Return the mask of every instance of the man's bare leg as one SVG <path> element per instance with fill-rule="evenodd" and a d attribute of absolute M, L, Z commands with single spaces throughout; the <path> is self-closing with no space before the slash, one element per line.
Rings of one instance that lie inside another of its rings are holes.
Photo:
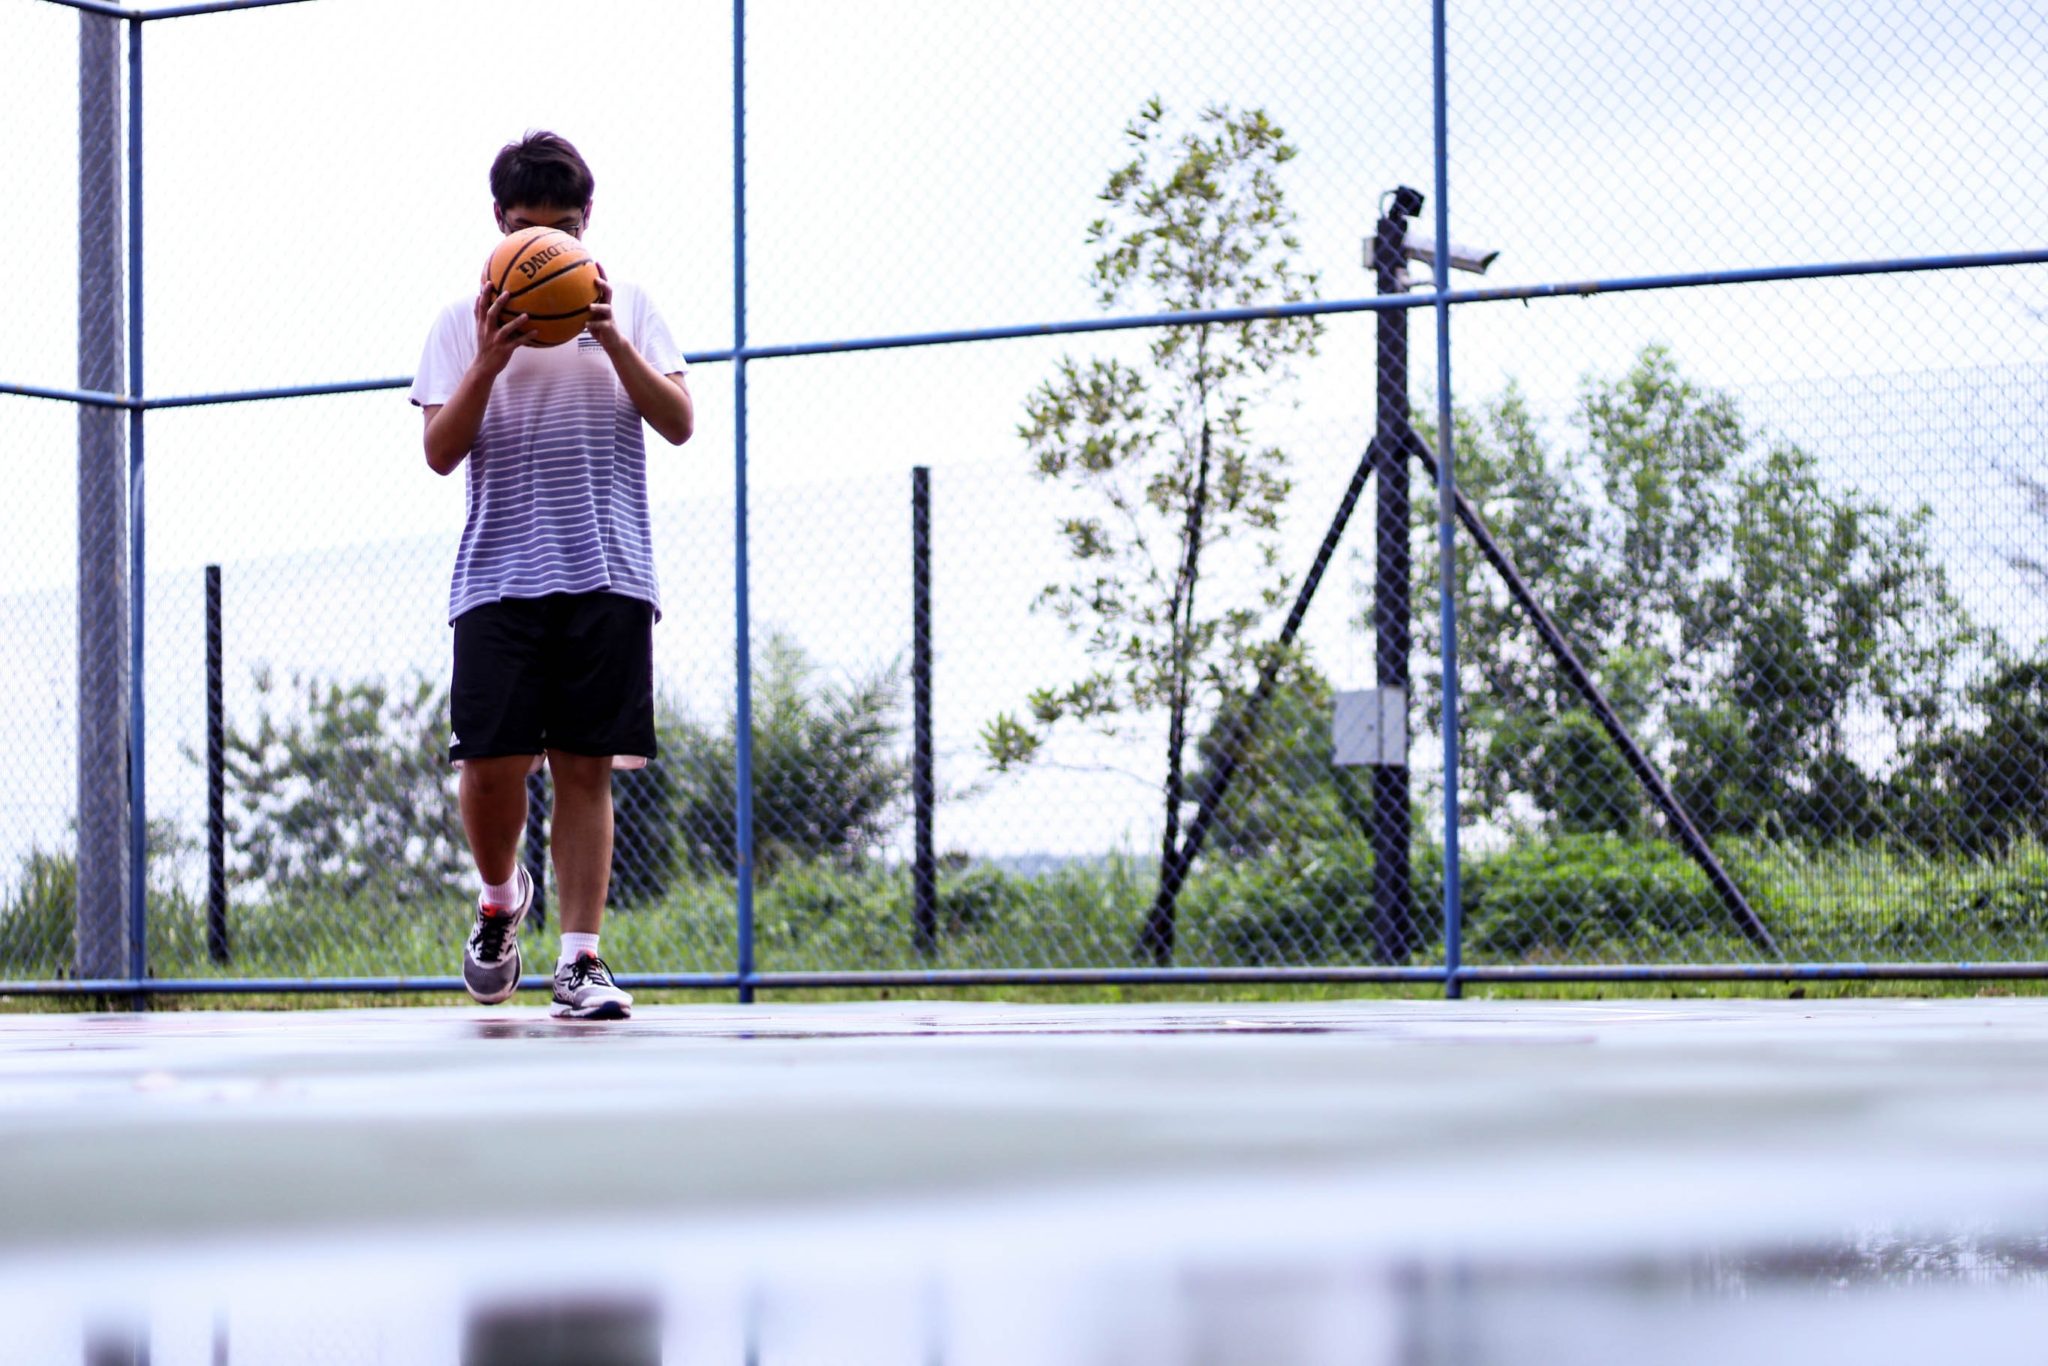
<path fill-rule="evenodd" d="M 501 885 L 513 879 L 527 816 L 526 778 L 534 760 L 529 754 L 464 760 L 459 777 L 459 804 L 465 832 L 477 870 L 487 884 Z"/>
<path fill-rule="evenodd" d="M 560 921 L 563 932 L 599 934 L 608 894 L 614 832 L 610 757 L 571 754 L 556 750 L 548 753 L 553 782 L 554 808 L 552 819 L 551 848 L 560 899 Z"/>
<path fill-rule="evenodd" d="M 555 1014 L 574 1018 L 613 1019 L 629 1015 L 633 998 L 615 984 L 596 948 L 608 894 L 614 830 L 610 756 L 586 756 L 550 750 L 549 761 L 554 780 L 554 814 L 551 844 L 560 899 L 563 953 L 555 972 Z"/>

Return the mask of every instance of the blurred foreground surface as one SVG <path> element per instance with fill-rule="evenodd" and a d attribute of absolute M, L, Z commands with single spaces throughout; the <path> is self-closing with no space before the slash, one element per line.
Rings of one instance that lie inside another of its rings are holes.
<path fill-rule="evenodd" d="M 0 1361 L 202 1363 L 1185 1363 L 1914 1362 L 2034 1352 L 2048 1307 L 2048 1001 L 1339 1003 L 1258 1006 L 716 1005 L 651 1008 L 623 1026 L 555 1023 L 536 1009 L 0 1017 Z"/>

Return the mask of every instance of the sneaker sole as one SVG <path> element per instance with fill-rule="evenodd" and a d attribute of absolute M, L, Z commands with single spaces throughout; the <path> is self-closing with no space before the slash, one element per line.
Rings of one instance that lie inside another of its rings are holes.
<path fill-rule="evenodd" d="M 602 1003 L 586 1008 L 579 1008 L 558 1002 L 551 1011 L 555 1018 L 597 1020 L 619 1020 L 630 1018 L 631 1007 L 615 1001 Z"/>

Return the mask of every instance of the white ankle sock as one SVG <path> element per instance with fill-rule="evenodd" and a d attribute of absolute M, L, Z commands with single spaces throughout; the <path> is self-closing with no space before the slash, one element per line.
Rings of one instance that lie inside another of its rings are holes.
<path fill-rule="evenodd" d="M 503 884 L 497 886 L 484 881 L 482 899 L 485 904 L 498 908 L 509 909 L 518 905 L 518 873 L 516 867 L 513 876 Z"/>
<path fill-rule="evenodd" d="M 593 933 L 562 932 L 558 966 L 572 962 L 585 953 L 595 957 L 598 952 L 599 934 Z"/>

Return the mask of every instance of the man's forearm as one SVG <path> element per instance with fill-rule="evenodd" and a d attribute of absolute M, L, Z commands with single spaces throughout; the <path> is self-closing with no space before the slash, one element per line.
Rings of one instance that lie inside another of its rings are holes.
<path fill-rule="evenodd" d="M 464 374 L 447 402 L 434 414 L 425 431 L 426 461 L 436 473 L 445 475 L 453 471 L 471 451 L 479 432 L 496 375 L 473 364 Z"/>
<path fill-rule="evenodd" d="M 644 420 L 672 445 L 680 445 L 691 436 L 694 424 L 693 406 L 687 392 L 659 371 L 630 343 L 622 340 L 614 346 L 607 346 L 607 352 L 626 391 Z"/>

